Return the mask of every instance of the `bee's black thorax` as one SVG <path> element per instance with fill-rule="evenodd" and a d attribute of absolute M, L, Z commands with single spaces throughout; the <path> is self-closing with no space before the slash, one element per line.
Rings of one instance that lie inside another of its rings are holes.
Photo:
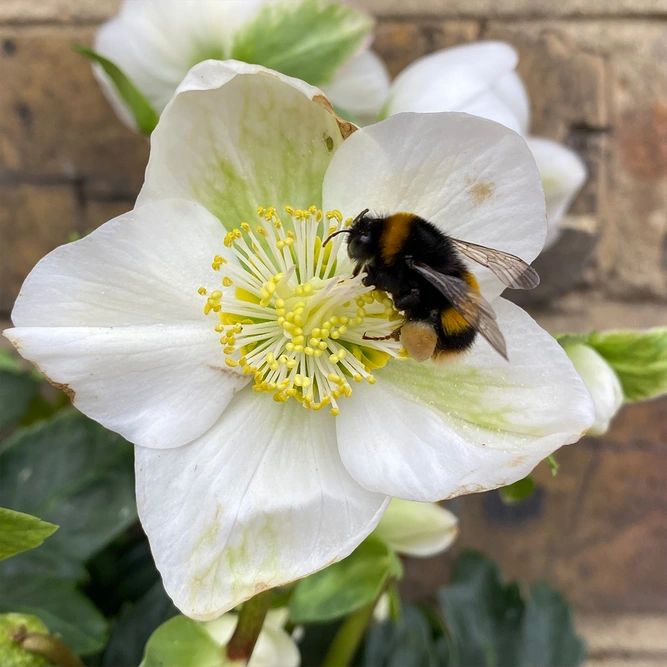
<path fill-rule="evenodd" d="M 404 312 L 406 321 L 421 321 L 433 326 L 439 336 L 435 355 L 466 350 L 472 343 L 476 334 L 475 330 L 461 319 L 453 309 L 450 301 L 434 286 L 407 265 L 408 260 L 431 267 L 441 273 L 453 276 L 466 281 L 470 275 L 466 266 L 448 237 L 432 224 L 416 215 L 399 213 L 382 218 L 364 217 L 352 227 L 348 252 L 365 269 L 364 283 L 385 291 L 391 295 L 397 309 Z"/>

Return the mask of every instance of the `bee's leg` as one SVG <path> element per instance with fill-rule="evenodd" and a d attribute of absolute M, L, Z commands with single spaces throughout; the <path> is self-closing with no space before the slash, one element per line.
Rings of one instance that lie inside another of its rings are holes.
<path fill-rule="evenodd" d="M 360 262 L 359 264 L 358 262 L 354 269 L 352 275 L 353 278 L 358 276 L 364 268 L 364 264 Z"/>
<path fill-rule="evenodd" d="M 379 341 L 388 340 L 392 339 L 397 341 L 400 340 L 400 333 L 402 327 L 399 327 L 393 331 L 389 334 L 385 336 L 381 337 L 374 337 L 368 336 L 364 333 L 362 337 L 363 340 Z"/>
<path fill-rule="evenodd" d="M 396 309 L 401 311 L 410 310 L 418 307 L 420 302 L 420 292 L 418 288 L 412 288 L 409 292 L 402 294 L 395 299 L 394 302 Z"/>

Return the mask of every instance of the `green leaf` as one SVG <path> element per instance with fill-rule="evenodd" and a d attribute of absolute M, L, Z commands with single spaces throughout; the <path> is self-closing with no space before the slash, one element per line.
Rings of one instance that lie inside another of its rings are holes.
<path fill-rule="evenodd" d="M 612 367 L 620 379 L 626 400 L 632 402 L 650 399 L 667 393 L 667 327 L 644 330 L 616 330 L 592 333 L 586 342 L 598 352 Z"/>
<path fill-rule="evenodd" d="M 395 553 L 381 540 L 374 538 L 368 538 L 348 557 L 300 581 L 296 587 L 289 604 L 290 618 L 295 623 L 321 622 L 341 617 L 375 601 L 379 596 L 390 578 L 400 578 L 402 574 L 402 567 Z"/>
<path fill-rule="evenodd" d="M 60 530 L 38 550 L 54 550 L 59 556 L 83 563 L 136 521 L 132 446 L 123 439 L 72 409 L 67 409 L 30 427 L 19 430 L 8 440 L 0 453 L 0 505 L 35 515 L 60 526 Z"/>
<path fill-rule="evenodd" d="M 565 599 L 545 582 L 536 582 L 531 589 L 531 598 L 526 607 L 522 631 L 518 665 L 522 667 L 533 667 L 537 665 L 545 667 L 571 667 L 582 664 L 585 658 L 586 648 L 585 642 L 575 634 L 571 611 Z"/>
<path fill-rule="evenodd" d="M 446 656 L 447 667 L 502 667 L 506 665 L 517 665 L 521 667 L 575 667 L 584 661 L 584 643 L 575 634 L 570 611 L 566 601 L 545 583 L 538 583 L 533 586 L 531 599 L 526 603 L 522 599 L 520 589 L 516 583 L 505 584 L 496 565 L 476 551 L 465 551 L 454 566 L 452 585 L 439 591 L 439 599 L 446 627 L 446 646 L 439 646 L 440 656 Z"/>
<path fill-rule="evenodd" d="M 222 651 L 200 624 L 195 621 L 184 616 L 176 616 L 159 627 L 151 636 L 145 648 L 145 655 L 140 667 L 196 667 L 221 667 L 222 661 Z"/>
<path fill-rule="evenodd" d="M 267 3 L 258 13 L 254 20 L 242 28 L 236 36 L 231 51 L 231 58 L 248 63 L 259 64 L 287 75 L 301 79 L 313 85 L 322 85 L 331 81 L 340 67 L 355 54 L 372 30 L 373 22 L 368 15 L 342 3 L 319 0 L 301 0 L 301 2 L 279 3 Z"/>
<path fill-rule="evenodd" d="M 22 418 L 31 402 L 37 395 L 39 391 L 39 382 L 33 374 L 22 369 L 19 363 L 11 353 L 0 349 L 0 431 L 15 424 Z"/>
<path fill-rule="evenodd" d="M 36 615 L 45 623 L 51 633 L 60 635 L 64 642 L 78 655 L 89 655 L 100 651 L 104 646 L 107 628 L 105 619 L 91 602 L 77 590 L 73 582 L 62 580 L 49 574 L 32 575 L 0 576 L 0 589 L 2 593 L 0 600 L 0 612 L 17 612 Z"/>
<path fill-rule="evenodd" d="M 504 585 L 497 566 L 479 553 L 465 550 L 453 568 L 452 585 L 439 591 L 439 599 L 448 632 L 448 642 L 451 667 L 458 667 L 515 665 L 524 607 L 517 584 Z"/>
<path fill-rule="evenodd" d="M 161 582 L 157 582 L 137 603 L 126 607 L 120 615 L 117 622 L 112 629 L 111 635 L 104 654 L 103 665 L 107 667 L 118 667 L 118 665 L 137 665 L 141 662 L 147 642 L 151 636 L 161 624 L 178 614 L 177 610 L 165 592 Z"/>
<path fill-rule="evenodd" d="M 430 625 L 423 613 L 417 607 L 406 605 L 399 621 L 389 621 L 373 626 L 367 634 L 364 650 L 364 659 L 363 664 L 367 667 L 437 667 L 438 663 L 436 647 Z"/>
<path fill-rule="evenodd" d="M 131 110 L 140 131 L 145 135 L 150 135 L 155 128 L 159 120 L 159 115 L 150 103 L 125 74 L 112 62 L 89 48 L 79 44 L 72 45 L 74 51 L 99 64 L 112 81 L 119 95 Z"/>
<path fill-rule="evenodd" d="M 536 488 L 536 484 L 532 476 L 530 475 L 514 483 L 500 489 L 499 490 L 500 497 L 504 503 L 510 505 L 518 503 L 526 499 L 532 495 Z"/>
<path fill-rule="evenodd" d="M 41 545 L 43 541 L 57 530 L 58 526 L 41 520 L 34 516 L 0 507 L 0 561 Z"/>

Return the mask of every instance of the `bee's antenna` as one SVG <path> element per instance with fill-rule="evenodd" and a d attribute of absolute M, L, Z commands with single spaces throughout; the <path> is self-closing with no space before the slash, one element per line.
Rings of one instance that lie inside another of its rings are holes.
<path fill-rule="evenodd" d="M 364 217 L 369 211 L 371 209 L 367 208 L 366 208 L 355 218 L 352 224 L 354 224 Z"/>
<path fill-rule="evenodd" d="M 351 233 L 351 229 L 343 229 L 333 233 L 324 241 L 323 246 L 324 246 L 330 242 L 332 238 L 342 233 Z"/>

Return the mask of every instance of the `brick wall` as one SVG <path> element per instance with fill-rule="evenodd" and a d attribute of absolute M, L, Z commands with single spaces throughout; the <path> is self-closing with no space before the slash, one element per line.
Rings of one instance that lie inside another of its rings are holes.
<path fill-rule="evenodd" d="M 368 0 L 362 2 L 380 18 L 375 45 L 394 75 L 417 57 L 438 48 L 481 39 L 504 39 L 516 46 L 521 54 L 520 71 L 527 84 L 533 104 L 533 132 L 566 143 L 582 153 L 592 177 L 575 204 L 562 241 L 540 261 L 544 287 L 525 304 L 550 331 L 583 331 L 594 328 L 667 324 L 667 4 L 660 0 Z M 86 232 L 131 207 L 141 184 L 149 144 L 124 128 L 116 119 L 93 80 L 88 63 L 70 51 L 71 41 L 89 43 L 97 25 L 116 10 L 118 0 L 0 0 L 0 242 L 1 254 L 0 316 L 6 318 L 23 278 L 38 259 L 74 232 Z M 555 479 L 541 470 L 542 491 L 533 505 L 523 512 L 507 513 L 487 496 L 461 499 L 452 504 L 462 518 L 462 543 L 477 545 L 499 558 L 510 573 L 523 577 L 549 576 L 586 612 L 667 612 L 667 495 L 667 400 L 625 409 L 608 436 L 569 447 L 559 457 L 563 470 Z M 437 560 L 408 569 L 408 584 L 415 596 L 425 595 L 446 572 L 445 561 Z"/>

